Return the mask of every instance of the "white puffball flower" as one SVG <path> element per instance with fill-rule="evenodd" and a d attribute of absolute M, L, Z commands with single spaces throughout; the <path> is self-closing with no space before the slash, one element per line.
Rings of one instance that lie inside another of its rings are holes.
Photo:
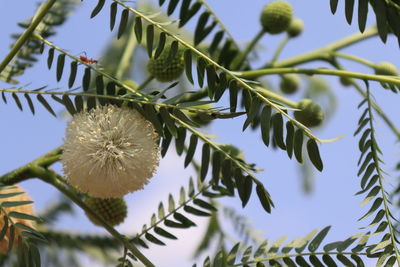
<path fill-rule="evenodd" d="M 158 144 L 158 135 L 155 131 L 154 126 L 137 111 L 127 107 L 119 107 L 112 105 L 105 105 L 91 110 L 78 113 L 73 116 L 73 120 L 68 124 L 61 157 L 64 172 L 69 183 L 80 191 L 99 198 L 112 198 L 121 197 L 127 193 L 142 189 L 148 183 L 148 179 L 152 177 L 159 163 L 160 151 Z"/>

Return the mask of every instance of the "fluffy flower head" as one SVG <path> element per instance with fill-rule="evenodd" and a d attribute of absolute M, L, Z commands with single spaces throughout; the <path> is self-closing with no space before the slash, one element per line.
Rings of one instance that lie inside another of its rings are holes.
<path fill-rule="evenodd" d="M 119 107 L 110 105 L 95 108 L 87 112 L 78 113 L 68 125 L 66 132 L 61 159 L 64 171 L 70 184 L 82 192 L 86 192 L 95 197 L 104 198 L 121 197 L 126 194 L 143 188 L 143 187 L 153 175 L 159 162 L 159 148 L 157 144 L 158 135 L 155 131 L 154 126 L 135 110 L 127 107 Z"/>

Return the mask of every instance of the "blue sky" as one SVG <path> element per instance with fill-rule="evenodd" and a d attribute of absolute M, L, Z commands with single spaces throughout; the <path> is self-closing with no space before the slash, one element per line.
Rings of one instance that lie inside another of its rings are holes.
<path fill-rule="evenodd" d="M 359 189 L 359 181 L 357 177 L 358 139 L 352 136 L 360 114 L 357 105 L 362 99 L 355 90 L 342 88 L 336 78 L 326 78 L 338 98 L 338 108 L 336 114 L 323 129 L 315 130 L 317 137 L 328 138 L 344 135 L 339 141 L 320 145 L 321 155 L 324 161 L 324 172 L 316 174 L 313 194 L 305 195 L 301 189 L 300 169 L 297 163 L 288 159 L 286 153 L 272 150 L 261 145 L 260 132 L 248 130 L 242 134 L 243 118 L 219 121 L 204 130 L 209 133 L 216 134 L 219 142 L 234 144 L 244 150 L 247 161 L 256 163 L 258 168 L 265 170 L 256 176 L 264 182 L 276 205 L 271 215 L 264 212 L 254 194 L 248 206 L 242 210 L 237 199 L 224 199 L 223 204 L 237 208 L 239 212 L 250 217 L 255 227 L 264 230 L 263 237 L 272 241 L 283 235 L 289 235 L 288 241 L 298 236 L 304 236 L 313 229 L 333 225 L 328 241 L 341 240 L 358 231 L 357 227 L 366 225 L 367 221 L 357 222 L 367 207 L 359 207 L 362 198 L 353 196 Z M 32 116 L 27 108 L 21 113 L 13 103 L 6 104 L 0 103 L 0 120 L 1 124 L 0 139 L 0 173 L 8 172 L 28 162 L 62 143 L 67 119 L 60 116 L 56 119 L 37 104 L 37 115 Z M 329 2 L 313 0 L 311 6 L 300 1 L 291 1 L 297 16 L 305 21 L 305 33 L 289 43 L 280 58 L 287 58 L 319 47 L 358 31 L 357 24 L 349 26 L 344 19 L 344 8 L 340 4 L 336 16 L 330 13 Z M 190 169 L 184 170 L 181 160 L 172 149 L 162 162 L 157 174 L 145 190 L 127 196 L 130 214 L 126 222 L 120 227 L 124 232 L 133 233 L 140 230 L 142 224 L 149 222 L 151 213 L 156 211 L 159 201 L 165 201 L 169 193 L 178 193 L 180 185 L 187 185 L 187 178 L 192 174 Z M 98 59 L 112 35 L 108 29 L 108 6 L 95 19 L 89 20 L 90 13 L 95 4 L 90 1 L 84 1 L 65 25 L 59 28 L 58 34 L 49 40 L 74 54 L 86 51 L 89 57 Z M 209 3 L 242 47 L 259 31 L 259 14 L 266 1 L 242 1 L 220 0 Z M 20 1 L 0 1 L 0 33 L 3 40 L 0 44 L 0 58 L 4 57 L 9 49 L 11 33 L 21 32 L 15 25 L 33 14 L 36 3 L 29 1 L 21 5 Z M 195 229 L 178 232 L 179 241 L 169 241 L 167 249 L 154 246 L 154 250 L 144 251 L 159 266 L 169 266 L 182 263 L 182 259 L 175 256 L 179 250 L 192 246 L 197 236 L 202 233 L 205 220 L 198 220 L 200 226 Z M 397 40 L 391 36 L 385 46 L 378 38 L 373 38 L 353 47 L 345 48 L 344 52 L 364 57 L 372 62 L 389 61 L 400 67 Z M 384 123 L 377 119 L 380 144 L 384 152 L 385 168 L 392 176 L 387 178 L 390 183 L 398 175 L 393 172 L 399 153 L 398 143 Z M 48 84 L 52 86 L 66 86 L 66 78 L 57 84 L 54 70 L 48 71 L 43 57 L 34 68 L 28 70 L 20 79 L 22 84 L 31 83 L 31 89 Z M 37 210 L 41 210 L 58 195 L 55 190 L 34 179 L 22 184 L 35 201 Z M 395 123 L 399 124 L 397 96 L 382 89 L 378 83 L 371 83 L 371 90 L 378 102 Z M 63 217 L 59 228 L 99 232 L 100 228 L 93 227 L 79 212 L 76 217 Z M 276 46 L 284 36 L 264 36 L 257 48 L 262 62 L 270 58 Z M 368 68 L 342 61 L 344 65 L 351 70 L 371 73 Z M 52 103 L 60 115 L 62 111 L 61 106 Z M 306 66 L 313 67 L 323 67 L 322 62 Z M 270 78 L 272 84 L 277 84 L 277 78 Z M 8 87 L 3 82 L 0 87 Z M 386 189 L 391 190 L 390 184 Z"/>

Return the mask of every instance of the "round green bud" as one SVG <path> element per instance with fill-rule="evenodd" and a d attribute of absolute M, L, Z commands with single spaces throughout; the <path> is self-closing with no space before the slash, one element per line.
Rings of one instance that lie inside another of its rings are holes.
<path fill-rule="evenodd" d="M 396 66 L 389 62 L 381 62 L 377 64 L 376 64 L 374 68 L 375 70 L 375 74 L 380 75 L 389 75 L 398 76 L 398 71 L 396 67 Z"/>
<path fill-rule="evenodd" d="M 285 1 L 274 1 L 269 3 L 263 8 L 260 19 L 263 29 L 267 32 L 271 34 L 278 34 L 283 32 L 288 29 L 290 24 L 293 17 L 293 12 L 291 4 Z"/>
<path fill-rule="evenodd" d="M 282 75 L 282 78 L 280 82 L 280 87 L 281 91 L 287 94 L 291 94 L 295 93 L 298 89 L 300 85 L 301 81 L 298 75 L 294 74 L 285 74 L 287 75 Z"/>
<path fill-rule="evenodd" d="M 296 18 L 291 21 L 291 22 L 288 29 L 287 30 L 288 35 L 292 38 L 296 37 L 300 35 L 304 29 L 304 24 L 302 20 L 298 18 Z"/>
<path fill-rule="evenodd" d="M 343 86 L 347 87 L 351 85 L 352 85 L 352 79 L 348 77 L 340 77 L 340 82 Z"/>
<path fill-rule="evenodd" d="M 316 103 L 310 99 L 303 99 L 298 103 L 297 108 L 301 110 L 294 112 L 294 117 L 300 122 L 304 125 L 308 127 L 312 127 L 317 126 L 321 124 L 324 118 L 324 114 L 321 107 Z"/>
<path fill-rule="evenodd" d="M 147 68 L 150 74 L 160 82 L 170 82 L 179 78 L 183 72 L 184 68 L 184 60 L 182 51 L 177 51 L 174 56 L 170 57 L 169 53 L 170 49 L 164 49 L 160 56 L 157 59 L 153 58 L 150 59 L 147 64 Z"/>
<path fill-rule="evenodd" d="M 123 222 L 127 215 L 127 206 L 125 200 L 122 198 L 112 198 L 104 199 L 100 198 L 88 197 L 84 201 L 87 206 L 91 208 L 94 212 L 105 220 L 109 224 L 113 226 L 118 225 Z M 90 214 L 86 213 L 86 214 L 90 221 L 96 225 L 102 225 L 94 218 Z"/>

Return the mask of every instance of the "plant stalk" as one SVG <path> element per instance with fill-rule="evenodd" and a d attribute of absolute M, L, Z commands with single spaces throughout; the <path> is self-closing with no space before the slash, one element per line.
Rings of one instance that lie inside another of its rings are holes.
<path fill-rule="evenodd" d="M 2 72 L 9 63 L 20 50 L 21 48 L 27 41 L 31 36 L 33 32 L 56 1 L 57 0 L 48 0 L 48 1 L 44 3 L 41 5 L 36 13 L 32 22 L 22 35 L 19 37 L 10 51 L 3 60 L 0 64 L 0 73 Z"/>

